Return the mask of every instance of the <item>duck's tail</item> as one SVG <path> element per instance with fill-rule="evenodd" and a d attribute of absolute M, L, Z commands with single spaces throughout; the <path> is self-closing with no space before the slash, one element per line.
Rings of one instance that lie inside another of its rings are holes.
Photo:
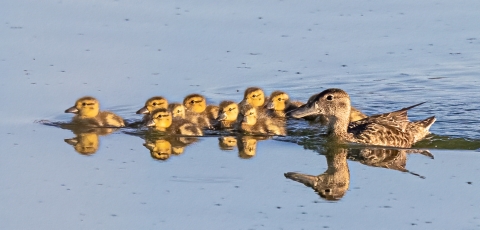
<path fill-rule="evenodd" d="M 423 139 L 430 133 L 429 130 L 430 128 L 436 120 L 435 116 L 431 116 L 423 120 L 418 121 L 410 122 L 407 127 L 414 137 L 414 143 Z"/>

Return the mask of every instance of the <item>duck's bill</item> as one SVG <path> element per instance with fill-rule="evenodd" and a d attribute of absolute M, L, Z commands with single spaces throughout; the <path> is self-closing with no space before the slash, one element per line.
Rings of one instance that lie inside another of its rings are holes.
<path fill-rule="evenodd" d="M 144 107 L 140 109 L 135 113 L 138 114 L 148 114 L 149 112 L 147 108 L 145 107 Z"/>
<path fill-rule="evenodd" d="M 78 114 L 79 110 L 74 106 L 70 108 L 66 110 L 65 109 L 65 113 L 71 113 Z"/>
<path fill-rule="evenodd" d="M 315 176 L 299 173 L 292 172 L 288 172 L 284 174 L 285 177 L 292 180 L 302 183 L 307 186 L 314 188 L 316 185 L 317 179 Z"/>
<path fill-rule="evenodd" d="M 148 127 L 150 127 L 155 126 L 155 122 L 152 120 L 150 120 L 146 122 L 148 123 L 144 124 Z"/>
<path fill-rule="evenodd" d="M 318 113 L 318 112 L 314 106 L 311 107 L 305 106 L 301 107 L 300 107 L 294 110 L 289 112 L 287 115 L 295 118 L 301 118 L 312 115 L 317 115 Z"/>
<path fill-rule="evenodd" d="M 225 120 L 227 116 L 226 115 L 225 113 L 221 113 L 217 118 L 217 121 L 221 121 Z"/>

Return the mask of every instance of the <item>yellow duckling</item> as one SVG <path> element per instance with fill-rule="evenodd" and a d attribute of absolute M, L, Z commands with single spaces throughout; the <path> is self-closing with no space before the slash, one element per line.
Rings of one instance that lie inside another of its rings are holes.
<path fill-rule="evenodd" d="M 267 103 L 266 107 L 269 111 L 269 115 L 276 117 L 283 117 L 287 116 L 285 114 L 290 111 L 296 109 L 300 106 L 304 104 L 302 103 L 297 101 L 291 102 L 288 94 L 282 91 L 274 91 L 270 96 L 267 101 Z"/>
<path fill-rule="evenodd" d="M 245 90 L 245 91 L 243 100 L 238 104 L 241 106 L 242 106 L 247 103 L 257 108 L 263 108 L 265 104 L 265 94 L 263 90 L 261 88 L 257 87 L 250 87 Z"/>
<path fill-rule="evenodd" d="M 145 106 L 140 109 L 135 113 L 138 114 L 144 114 L 143 121 L 146 122 L 149 118 L 150 113 L 156 109 L 163 108 L 168 108 L 168 101 L 164 97 L 158 96 L 156 96 L 149 99 L 145 102 Z"/>
<path fill-rule="evenodd" d="M 158 109 L 152 112 L 151 116 L 146 125 L 146 126 L 153 127 L 157 130 L 164 132 L 168 134 L 172 134 L 192 136 L 202 136 L 203 134 L 202 130 L 196 125 L 184 119 L 178 118 L 173 119 L 171 112 L 166 109 L 162 108 L 163 109 Z"/>
<path fill-rule="evenodd" d="M 212 121 L 216 119 L 218 115 L 218 107 L 211 105 L 207 105 L 205 97 L 199 94 L 190 94 L 185 97 L 183 103 L 186 109 L 186 119 L 190 121 L 203 127 L 211 128 Z"/>
<path fill-rule="evenodd" d="M 217 120 L 219 128 L 233 128 L 237 120 L 239 112 L 239 109 L 238 104 L 232 101 L 222 101 L 219 105 L 219 110 Z"/>
<path fill-rule="evenodd" d="M 72 123 L 84 126 L 95 127 L 124 127 L 125 125 L 123 119 L 119 116 L 111 112 L 107 111 L 100 111 L 99 106 L 99 101 L 92 97 L 87 96 L 81 98 L 77 100 L 74 106 L 66 110 L 65 109 L 65 113 L 72 113 L 76 114 L 72 119 Z"/>
<path fill-rule="evenodd" d="M 168 105 L 168 110 L 172 112 L 172 116 L 175 118 L 176 117 L 184 119 L 186 118 L 186 109 L 184 105 L 179 103 L 173 103 Z"/>
<path fill-rule="evenodd" d="M 243 117 L 242 123 L 240 125 L 239 129 L 245 132 L 250 133 L 257 134 L 280 135 L 286 135 L 285 125 L 283 121 L 277 119 L 273 119 L 257 112 L 257 109 L 249 104 L 245 104 L 241 109 L 241 113 Z"/>

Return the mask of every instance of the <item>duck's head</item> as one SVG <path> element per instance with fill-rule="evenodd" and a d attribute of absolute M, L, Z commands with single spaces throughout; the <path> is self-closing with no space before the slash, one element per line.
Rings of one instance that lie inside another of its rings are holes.
<path fill-rule="evenodd" d="M 67 143 L 73 146 L 74 146 L 75 151 L 81 154 L 85 155 L 89 155 L 94 153 L 98 150 L 99 144 L 99 138 L 97 134 L 97 133 L 92 132 L 94 133 L 84 133 L 76 134 L 78 135 L 74 138 L 68 139 L 63 140 Z"/>
<path fill-rule="evenodd" d="M 165 98 L 160 96 L 156 96 L 149 99 L 145 102 L 145 106 L 140 109 L 135 113 L 138 114 L 149 114 L 156 109 L 163 108 L 165 108 L 165 110 L 168 106 L 168 102 Z"/>
<path fill-rule="evenodd" d="M 289 98 L 288 94 L 282 91 L 273 91 L 268 100 L 267 107 L 267 109 L 270 109 L 279 111 L 283 111 L 287 108 L 289 100 Z"/>
<path fill-rule="evenodd" d="M 164 108 L 160 108 L 162 109 L 157 109 L 153 111 L 146 125 L 147 126 L 151 127 L 155 127 L 156 129 L 164 131 L 166 129 L 171 126 L 172 122 L 172 113 L 166 109 Z"/>
<path fill-rule="evenodd" d="M 92 97 L 87 96 L 81 98 L 76 101 L 75 105 L 65 111 L 65 113 L 72 113 L 77 114 L 82 117 L 89 118 L 97 116 L 99 112 L 99 105 L 100 107 L 98 100 Z"/>
<path fill-rule="evenodd" d="M 261 88 L 255 87 L 250 87 L 245 90 L 244 97 L 243 101 L 245 101 L 249 104 L 255 107 L 260 107 L 264 105 L 265 101 L 265 96 L 264 92 Z"/>
<path fill-rule="evenodd" d="M 239 113 L 238 104 L 232 101 L 224 101 L 219 104 L 219 111 L 217 120 L 220 121 L 236 121 L 237 118 Z"/>
<path fill-rule="evenodd" d="M 331 88 L 311 97 L 307 103 L 303 106 L 297 109 L 290 112 L 290 116 L 297 118 L 301 118 L 306 116 L 315 115 L 323 115 L 329 119 L 333 118 L 333 120 L 346 117 L 347 121 L 349 119 L 351 108 L 349 95 L 344 91 L 340 89 Z"/>
<path fill-rule="evenodd" d="M 243 119 L 242 124 L 251 125 L 255 125 L 257 121 L 257 112 L 256 108 L 249 104 L 245 104 L 247 105 L 242 106 L 241 111 L 242 116 L 243 114 Z"/>
<path fill-rule="evenodd" d="M 173 117 L 185 118 L 185 106 L 179 103 L 173 103 L 168 105 L 168 110 L 171 111 Z"/>
<path fill-rule="evenodd" d="M 168 140 L 160 139 L 159 140 L 151 141 L 147 141 L 143 144 L 146 148 L 150 150 L 150 155 L 151 153 L 152 158 L 160 160 L 167 160 L 170 156 L 172 152 L 172 148 L 171 144 Z"/>
<path fill-rule="evenodd" d="M 183 104 L 187 109 L 196 113 L 201 113 L 205 110 L 207 106 L 205 97 L 199 94 L 191 94 L 186 96 L 183 102 Z"/>

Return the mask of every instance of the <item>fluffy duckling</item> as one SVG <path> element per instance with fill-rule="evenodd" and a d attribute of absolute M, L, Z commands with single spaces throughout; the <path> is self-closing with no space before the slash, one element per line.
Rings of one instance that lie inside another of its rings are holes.
<path fill-rule="evenodd" d="M 205 97 L 199 94 L 190 94 L 185 97 L 183 103 L 187 111 L 186 115 L 186 119 L 190 121 L 203 127 L 211 128 L 211 121 L 216 119 L 218 115 L 218 106 L 209 105 L 207 106 Z"/>
<path fill-rule="evenodd" d="M 149 119 L 150 113 L 156 109 L 163 108 L 168 108 L 168 101 L 164 97 L 158 96 L 156 96 L 149 99 L 145 102 L 145 106 L 140 109 L 135 113 L 138 114 L 144 114 L 143 121 L 145 122 Z"/>
<path fill-rule="evenodd" d="M 196 125 L 184 119 L 178 118 L 173 119 L 171 112 L 166 109 L 162 108 L 161 109 L 157 109 L 153 111 L 146 125 L 146 126 L 153 127 L 157 130 L 164 132 L 168 134 L 173 134 L 191 136 L 202 136 L 203 134 L 202 130 Z"/>
<path fill-rule="evenodd" d="M 402 109 L 394 112 L 376 115 L 354 122 L 350 122 L 351 104 L 349 95 L 344 90 L 332 88 L 324 91 L 317 95 L 313 101 L 309 102 L 306 106 L 292 111 L 291 116 L 298 118 L 310 115 L 324 115 L 327 119 L 328 125 L 327 136 L 337 140 L 371 145 L 390 146 L 395 147 L 410 148 L 415 142 L 420 141 L 415 137 L 422 137 L 414 132 L 412 128 L 408 128 L 410 124 L 407 115 L 407 110 L 419 105 L 419 104 Z M 425 120 L 425 122 L 420 122 L 424 130 L 428 130 L 435 120 L 434 116 Z"/>
<path fill-rule="evenodd" d="M 267 116 L 258 113 L 256 108 L 249 104 L 245 104 L 241 109 L 241 113 L 243 117 L 241 124 L 239 125 L 239 129 L 245 132 L 250 133 L 257 134 L 280 135 L 286 135 L 285 125 L 284 122 L 277 119 L 273 119 Z"/>
<path fill-rule="evenodd" d="M 276 117 L 286 117 L 286 113 L 292 110 L 296 109 L 300 106 L 304 104 L 303 103 L 296 101 L 290 101 L 289 96 L 288 94 L 282 91 L 274 91 L 270 96 L 267 101 L 267 103 L 266 107 L 269 111 L 269 115 Z"/>
<path fill-rule="evenodd" d="M 237 121 L 237 120 L 239 113 L 239 109 L 238 104 L 232 101 L 222 101 L 219 105 L 219 109 L 218 116 L 216 120 L 218 123 L 218 127 L 223 129 L 224 128 L 233 128 Z"/>
<path fill-rule="evenodd" d="M 74 106 L 66 110 L 65 109 L 65 113 L 72 113 L 76 114 L 72 119 L 72 123 L 84 126 L 93 127 L 124 127 L 125 125 L 124 120 L 119 116 L 111 112 L 107 111 L 100 111 L 100 106 L 98 100 L 92 97 L 87 96 L 81 98 L 77 100 Z"/>
<path fill-rule="evenodd" d="M 245 90 L 243 99 L 239 104 L 240 107 L 248 103 L 249 104 L 256 108 L 260 108 L 262 111 L 266 100 L 264 91 L 261 88 L 257 87 L 250 87 Z"/>
<path fill-rule="evenodd" d="M 184 105 L 179 103 L 173 103 L 168 105 L 168 110 L 173 114 L 171 115 L 175 118 L 176 117 L 180 118 L 185 119 L 186 115 L 186 109 Z"/>

